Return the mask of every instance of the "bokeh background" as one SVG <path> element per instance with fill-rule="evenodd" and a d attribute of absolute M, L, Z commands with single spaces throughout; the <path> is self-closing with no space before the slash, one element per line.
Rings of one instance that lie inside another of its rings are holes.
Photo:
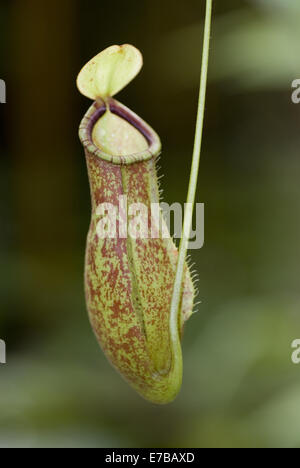
<path fill-rule="evenodd" d="M 90 102 L 76 91 L 75 78 L 82 65 L 99 51 L 112 44 L 132 43 L 143 51 L 145 63 L 142 74 L 117 97 L 152 125 L 160 135 L 163 143 L 162 164 L 164 200 L 184 202 L 190 168 L 197 103 L 205 1 L 146 0 L 105 2 L 101 0 L 12 0 L 0 3 L 0 77 L 7 83 L 7 105 L 0 105 L 0 220 L 0 293 L 1 297 L 0 338 L 5 339 L 8 347 L 7 365 L 0 366 L 0 447 L 300 447 L 300 367 L 291 363 L 291 342 L 300 336 L 299 223 L 300 197 L 300 107 L 291 103 L 291 82 L 300 76 L 300 4 L 298 0 L 237 0 L 215 1 L 205 131 L 197 201 L 206 203 L 205 248 L 191 253 L 198 272 L 201 305 L 186 327 L 183 346 L 185 370 L 182 392 L 175 402 L 166 407 L 157 407 L 144 401 L 114 372 L 99 349 L 88 322 L 83 291 L 84 248 L 90 213 L 89 189 L 83 153 L 78 137 L 78 125 Z"/>

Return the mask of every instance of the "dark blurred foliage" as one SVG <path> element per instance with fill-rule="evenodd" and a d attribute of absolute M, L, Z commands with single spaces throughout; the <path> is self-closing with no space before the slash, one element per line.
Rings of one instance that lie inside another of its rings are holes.
<path fill-rule="evenodd" d="M 300 447 L 300 368 L 291 363 L 291 342 L 300 336 L 299 258 L 300 160 L 299 106 L 291 104 L 291 81 L 300 77 L 300 9 L 298 0 L 232 0 L 215 2 L 206 120 L 198 198 L 206 207 L 205 248 L 190 253 L 200 277 L 198 312 L 187 325 L 184 340 L 185 376 L 181 394 L 172 405 L 156 407 L 142 400 L 128 387 L 108 364 L 93 337 L 86 314 L 82 279 L 85 240 L 90 214 L 89 190 L 83 153 L 77 136 L 79 123 L 90 103 L 76 91 L 75 78 L 82 65 L 99 51 L 112 44 L 132 43 L 142 50 L 145 64 L 141 75 L 117 97 L 152 125 L 160 135 L 163 143 L 162 164 L 164 197 L 167 202 L 185 201 L 191 160 L 197 103 L 203 27 L 204 1 L 175 2 L 170 0 L 114 1 L 51 0 L 13 0 L 0 3 L 0 78 L 6 80 L 8 104 L 0 106 L 0 203 L 1 297 L 0 338 L 5 339 L 8 347 L 8 364 L 0 367 L 0 446 L 101 447 Z"/>

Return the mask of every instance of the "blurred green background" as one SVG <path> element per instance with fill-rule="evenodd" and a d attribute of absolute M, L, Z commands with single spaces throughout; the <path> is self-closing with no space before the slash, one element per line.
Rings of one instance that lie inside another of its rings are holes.
<path fill-rule="evenodd" d="M 153 126 L 160 135 L 163 143 L 162 165 L 164 197 L 166 202 L 185 201 L 191 159 L 197 103 L 205 0 L 178 2 L 167 0 L 104 1 L 62 0 L 12 0 L 0 4 L 0 77 L 7 83 L 7 105 L 0 105 L 0 211 L 1 219 L 0 242 L 0 292 L 1 298 L 0 337 L 8 343 L 7 365 L 0 366 L 0 447 L 300 447 L 300 367 L 291 363 L 291 341 L 300 337 L 299 222 L 300 196 L 300 107 L 291 103 L 291 82 L 300 76 L 300 4 L 298 0 L 239 0 L 215 1 L 205 133 L 197 200 L 205 203 L 205 248 L 191 253 L 198 272 L 201 305 L 186 326 L 184 341 L 184 381 L 180 397 L 168 407 L 157 407 L 144 401 L 132 391 L 110 366 L 99 349 L 88 322 L 83 291 L 83 268 L 85 241 L 90 215 L 89 189 L 83 152 L 78 137 L 78 125 L 90 102 L 78 93 L 75 86 L 76 75 L 85 61 L 111 44 L 132 43 L 142 50 L 145 63 L 142 74 L 117 97 Z"/>

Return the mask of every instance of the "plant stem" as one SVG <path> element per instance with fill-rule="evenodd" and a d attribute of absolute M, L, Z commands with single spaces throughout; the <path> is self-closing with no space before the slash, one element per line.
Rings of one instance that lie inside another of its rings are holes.
<path fill-rule="evenodd" d="M 206 12 L 204 34 L 202 62 L 198 108 L 196 128 L 192 163 L 189 186 L 183 227 L 183 231 L 181 239 L 176 273 L 172 299 L 171 306 L 170 325 L 170 329 L 172 340 L 178 340 L 178 316 L 180 309 L 180 303 L 185 265 L 190 233 L 191 231 L 194 206 L 198 179 L 203 130 L 205 106 L 207 81 L 208 67 L 210 36 L 212 13 L 212 0 L 206 0 Z"/>

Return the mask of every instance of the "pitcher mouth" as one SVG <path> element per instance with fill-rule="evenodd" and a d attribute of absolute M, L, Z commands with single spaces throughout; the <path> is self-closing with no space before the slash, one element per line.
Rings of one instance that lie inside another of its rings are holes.
<path fill-rule="evenodd" d="M 84 147 L 88 152 L 93 154 L 101 159 L 117 165 L 128 165 L 143 161 L 146 161 L 156 157 L 160 154 L 161 148 L 160 138 L 153 129 L 136 114 L 128 108 L 110 97 L 109 102 L 110 111 L 125 120 L 139 131 L 145 138 L 148 144 L 148 148 L 144 151 L 123 156 L 119 155 L 112 155 L 105 152 L 95 145 L 92 138 L 93 129 L 98 120 L 106 111 L 106 104 L 102 101 L 95 101 L 85 115 L 80 125 L 79 132 L 80 139 Z"/>

